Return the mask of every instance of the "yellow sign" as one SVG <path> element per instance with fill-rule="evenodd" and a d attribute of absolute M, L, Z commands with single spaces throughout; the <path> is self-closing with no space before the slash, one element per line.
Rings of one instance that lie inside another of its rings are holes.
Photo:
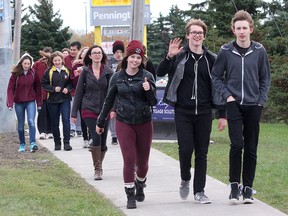
<path fill-rule="evenodd" d="M 131 0 L 92 0 L 92 7 L 95 6 L 124 6 L 131 5 Z M 150 5 L 150 0 L 145 0 L 145 4 L 147 5 Z"/>

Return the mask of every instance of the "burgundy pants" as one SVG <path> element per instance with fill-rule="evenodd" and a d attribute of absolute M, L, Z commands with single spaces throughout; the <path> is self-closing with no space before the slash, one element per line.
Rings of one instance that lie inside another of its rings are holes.
<path fill-rule="evenodd" d="M 153 126 L 152 121 L 147 122 L 143 124 L 137 125 L 129 124 L 121 122 L 117 120 L 116 123 L 116 134 L 118 139 L 122 154 L 124 165 L 123 169 L 124 183 L 129 183 L 134 182 L 134 168 L 136 163 L 136 172 L 137 176 L 141 178 L 145 178 L 147 174 L 148 170 L 148 164 L 152 140 L 153 130 Z"/>

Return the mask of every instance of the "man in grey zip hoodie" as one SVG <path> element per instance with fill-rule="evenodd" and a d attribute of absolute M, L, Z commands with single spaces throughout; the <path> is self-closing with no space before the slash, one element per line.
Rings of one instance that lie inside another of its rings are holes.
<path fill-rule="evenodd" d="M 219 112 L 219 119 L 218 130 L 223 130 L 227 123 L 225 117 L 225 104 L 221 105 L 221 101 L 217 101 L 217 97 L 213 93 L 211 74 L 211 70 L 215 60 L 216 55 L 207 50 L 203 45 L 203 41 L 207 33 L 207 26 L 203 21 L 192 19 L 187 24 L 185 29 L 186 33 L 186 37 L 188 44 L 183 47 L 179 48 L 182 41 L 178 38 L 170 41 L 168 54 L 159 65 L 157 73 L 158 76 L 164 76 L 168 73 L 168 82 L 165 91 L 163 101 L 170 105 L 174 106 L 175 114 L 175 121 L 179 150 L 180 173 L 181 173 L 180 195 L 182 199 L 186 199 L 189 193 L 191 176 L 191 159 L 193 151 L 195 152 L 195 168 L 193 184 L 194 201 L 204 204 L 211 203 L 210 199 L 205 195 L 204 190 L 206 182 L 207 156 L 211 130 L 212 120 L 212 108 L 217 105 Z"/>
<path fill-rule="evenodd" d="M 214 87 L 222 96 L 227 102 L 226 106 L 227 110 L 227 117 L 229 129 L 229 136 L 231 141 L 229 159 L 229 178 L 231 189 L 229 200 L 230 204 L 237 204 L 239 201 L 239 196 L 243 193 L 243 203 L 253 203 L 253 196 L 254 191 L 252 188 L 255 174 L 257 159 L 257 151 L 259 132 L 259 125 L 262 109 L 267 100 L 268 91 L 270 86 L 270 69 L 267 54 L 265 48 L 259 43 L 250 40 L 250 35 L 253 31 L 253 21 L 251 15 L 247 12 L 242 10 L 235 13 L 231 23 L 233 32 L 236 37 L 236 40 L 222 46 L 218 55 L 212 71 L 212 76 Z M 243 187 L 240 185 L 241 167 L 243 167 L 242 176 Z M 244 148 L 244 153 L 242 159 L 242 151 Z"/>

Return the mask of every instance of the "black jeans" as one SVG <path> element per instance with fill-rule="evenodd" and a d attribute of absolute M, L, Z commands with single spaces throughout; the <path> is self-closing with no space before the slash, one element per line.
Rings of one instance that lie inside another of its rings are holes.
<path fill-rule="evenodd" d="M 244 106 L 235 101 L 227 103 L 227 114 L 230 142 L 231 140 L 229 159 L 229 182 L 236 182 L 240 183 L 241 170 L 242 164 L 242 152 L 244 147 L 243 162 L 243 169 L 242 176 L 243 186 L 247 186 L 252 187 L 255 175 L 257 159 L 257 150 L 259 134 L 259 124 L 262 110 L 262 106 Z"/>
<path fill-rule="evenodd" d="M 50 114 L 48 110 L 48 106 L 46 100 L 43 100 L 42 103 L 41 109 L 39 113 L 38 114 L 37 123 L 37 127 L 40 134 L 43 133 L 47 133 L 45 134 L 52 133 L 51 124 L 51 119 Z"/>
<path fill-rule="evenodd" d="M 175 120 L 177 136 L 178 137 L 179 153 L 181 179 L 187 181 L 191 179 L 191 160 L 193 151 L 195 151 L 195 166 L 194 173 L 193 188 L 194 194 L 204 191 L 204 189 L 206 182 L 207 160 L 207 156 L 211 130 L 212 124 L 212 113 L 197 115 L 178 112 L 175 109 Z"/>
<path fill-rule="evenodd" d="M 90 135 L 88 133 L 88 129 L 86 124 L 82 116 L 81 112 L 80 111 L 81 124 L 81 128 L 82 132 L 83 140 L 90 140 Z"/>
<path fill-rule="evenodd" d="M 70 101 L 68 100 L 61 103 L 48 103 L 48 106 L 51 118 L 52 128 L 54 139 L 55 146 L 56 145 L 61 145 L 61 140 L 59 127 L 60 117 L 60 113 L 61 115 L 63 127 L 63 139 L 64 145 L 70 144 Z"/>
<path fill-rule="evenodd" d="M 105 151 L 107 149 L 106 140 L 107 140 L 108 128 L 109 123 L 107 121 L 104 127 L 104 132 L 100 135 L 96 133 L 96 127 L 97 119 L 91 118 L 84 118 L 85 123 L 87 126 L 89 131 L 89 135 L 90 135 L 93 141 L 92 144 L 92 146 L 101 146 L 101 151 Z"/>

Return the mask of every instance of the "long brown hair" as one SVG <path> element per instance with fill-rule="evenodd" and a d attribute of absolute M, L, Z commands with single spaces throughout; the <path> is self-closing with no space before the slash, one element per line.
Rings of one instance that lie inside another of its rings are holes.
<path fill-rule="evenodd" d="M 11 73 L 17 76 L 19 76 L 23 73 L 23 69 L 22 65 L 23 61 L 27 59 L 29 60 L 31 64 L 30 68 L 31 68 L 33 64 L 33 60 L 32 55 L 31 57 L 28 53 L 24 53 L 19 60 L 16 66 L 12 69 Z"/>

